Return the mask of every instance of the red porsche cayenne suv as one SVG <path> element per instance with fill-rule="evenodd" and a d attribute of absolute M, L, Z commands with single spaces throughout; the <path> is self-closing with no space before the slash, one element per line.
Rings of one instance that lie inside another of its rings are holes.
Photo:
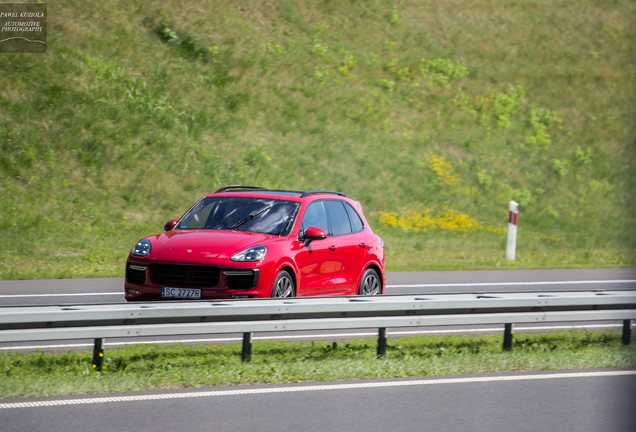
<path fill-rule="evenodd" d="M 125 296 L 127 300 L 207 299 L 333 295 L 378 295 L 383 293 L 385 284 L 383 241 L 372 231 L 363 215 L 361 205 L 340 192 L 326 191 L 284 191 L 245 186 L 230 186 L 205 196 L 180 218 L 165 223 L 165 232 L 142 239 L 132 249 L 126 262 Z"/>

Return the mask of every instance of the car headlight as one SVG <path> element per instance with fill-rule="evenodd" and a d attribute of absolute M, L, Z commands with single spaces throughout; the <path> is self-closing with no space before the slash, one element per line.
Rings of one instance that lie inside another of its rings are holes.
<path fill-rule="evenodd" d="M 245 250 L 238 253 L 232 256 L 231 259 L 232 261 L 243 262 L 249 262 L 262 261 L 267 253 L 267 248 L 264 246 L 257 246 Z"/>
<path fill-rule="evenodd" d="M 145 257 L 149 255 L 151 251 L 151 245 L 150 241 L 146 239 L 142 239 L 133 247 L 131 251 L 131 255 L 141 257 Z"/>

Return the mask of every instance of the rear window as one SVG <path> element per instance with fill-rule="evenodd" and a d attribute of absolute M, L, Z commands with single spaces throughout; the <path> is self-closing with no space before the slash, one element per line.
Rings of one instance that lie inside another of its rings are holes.
<path fill-rule="evenodd" d="M 361 231 L 364 229 L 364 225 L 360 217 L 353 207 L 347 203 L 343 203 L 348 213 L 351 224 L 352 232 L 356 233 Z"/>

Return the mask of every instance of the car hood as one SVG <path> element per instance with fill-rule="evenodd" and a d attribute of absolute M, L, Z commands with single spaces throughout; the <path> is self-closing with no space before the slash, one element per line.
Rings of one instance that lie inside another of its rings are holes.
<path fill-rule="evenodd" d="M 152 257 L 159 260 L 170 259 L 206 261 L 211 260 L 224 260 L 243 250 L 255 246 L 264 244 L 278 237 L 266 234 L 232 231 L 208 230 L 185 230 L 183 231 L 169 231 L 156 236 L 152 241 Z"/>

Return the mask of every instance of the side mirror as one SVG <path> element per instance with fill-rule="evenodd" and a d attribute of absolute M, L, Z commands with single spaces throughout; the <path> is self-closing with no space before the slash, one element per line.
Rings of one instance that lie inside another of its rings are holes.
<path fill-rule="evenodd" d="M 173 229 L 177 224 L 179 220 L 177 219 L 173 219 L 169 221 L 164 225 L 164 230 L 167 231 L 169 231 Z"/>
<path fill-rule="evenodd" d="M 322 229 L 312 226 L 305 230 L 303 237 L 304 243 L 307 247 L 312 241 L 317 240 L 321 240 L 327 238 L 327 234 Z"/>

